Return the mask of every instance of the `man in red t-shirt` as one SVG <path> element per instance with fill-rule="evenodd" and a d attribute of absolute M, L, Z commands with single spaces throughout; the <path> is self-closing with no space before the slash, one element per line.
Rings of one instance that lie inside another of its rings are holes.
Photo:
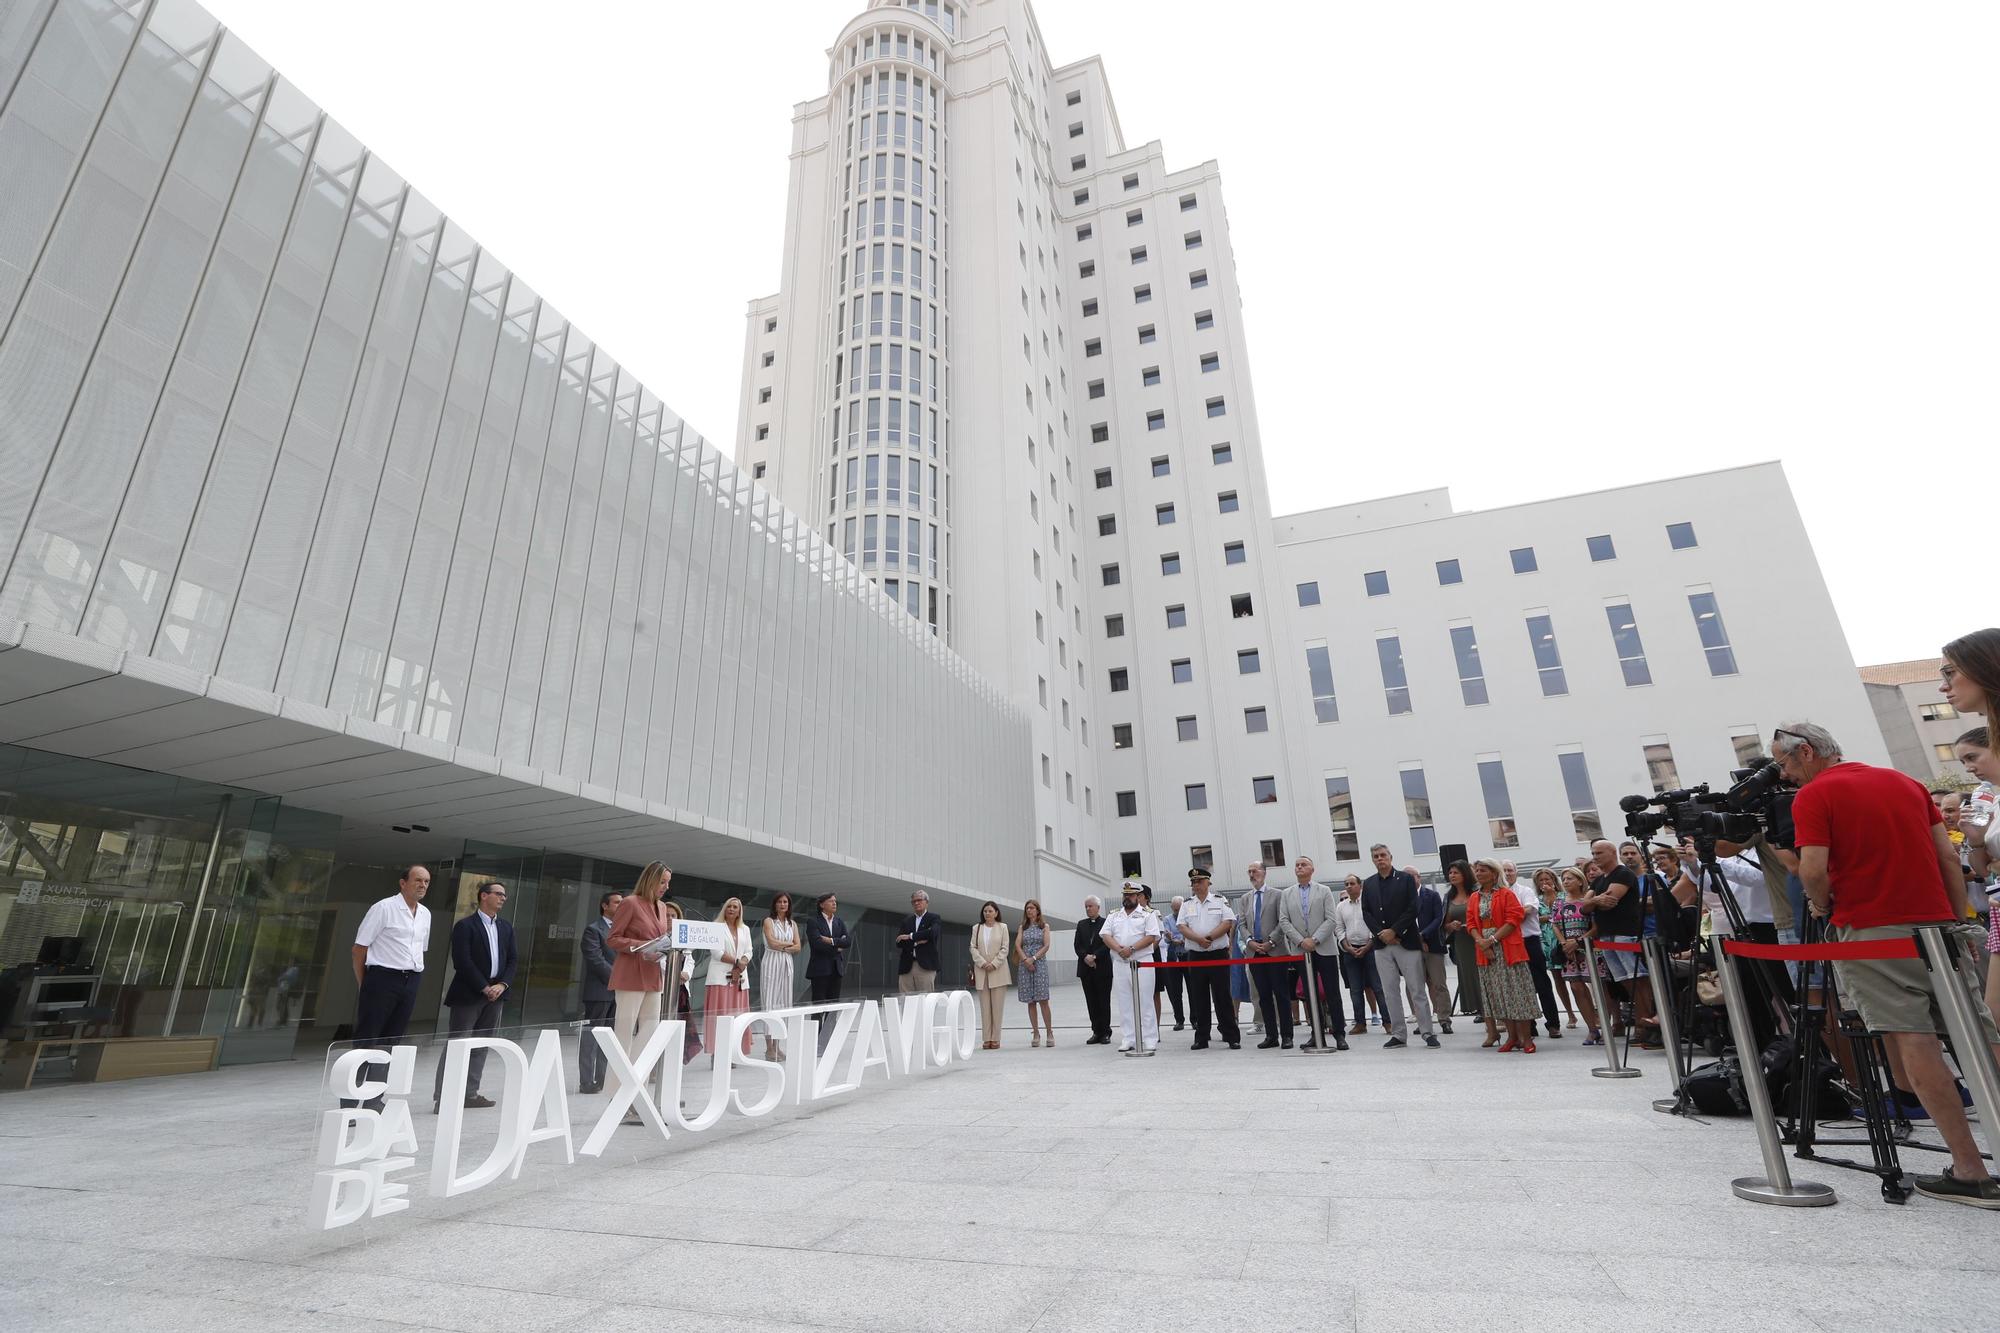
<path fill-rule="evenodd" d="M 1777 729 L 1771 751 L 1800 790 L 1792 805 L 1800 873 L 1814 915 L 1831 918 L 1837 938 L 1846 941 L 1910 938 L 1915 925 L 1936 925 L 1961 932 L 1960 948 L 1976 947 L 1962 933 L 1966 899 L 1958 856 L 1924 787 L 1898 771 L 1844 761 L 1837 741 L 1821 727 L 1800 721 Z M 1939 1176 L 1916 1176 L 1916 1188 L 1927 1196 L 2000 1210 L 2000 1185 L 1988 1172 L 1971 1133 L 1937 1034 L 1942 1026 L 1925 964 L 1918 958 L 1835 962 L 1840 988 L 1872 1031 L 1882 1034 L 1896 1084 L 1915 1093 L 1951 1151 L 1953 1165 Z M 2000 1036 L 1968 967 L 1957 973 L 1990 1043 L 2000 1043 Z"/>

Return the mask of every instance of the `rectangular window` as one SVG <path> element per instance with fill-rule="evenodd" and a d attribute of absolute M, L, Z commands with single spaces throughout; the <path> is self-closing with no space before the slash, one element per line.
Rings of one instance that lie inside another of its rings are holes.
<path fill-rule="evenodd" d="M 1156 526 L 1172 525 L 1176 520 L 1175 506 L 1172 502 L 1156 505 Z"/>
<path fill-rule="evenodd" d="M 1258 674 L 1261 670 L 1259 649 L 1254 649 L 1239 650 L 1237 654 L 1239 669 L 1239 675 Z"/>
<path fill-rule="evenodd" d="M 1518 831 L 1513 813 L 1502 760 L 1496 755 L 1480 757 L 1476 760 L 1479 779 L 1489 823 L 1489 837 L 1495 850 L 1519 847 Z"/>
<path fill-rule="evenodd" d="M 1165 429 L 1165 415 L 1163 410 L 1154 410 L 1147 413 L 1146 422 L 1148 431 L 1160 431 Z"/>
<path fill-rule="evenodd" d="M 1239 541 L 1225 543 L 1223 549 L 1226 565 L 1237 565 L 1245 563 L 1247 558 L 1244 542 Z"/>
<path fill-rule="evenodd" d="M 1139 345 L 1147 345 L 1157 342 L 1156 326 L 1152 324 L 1147 324 L 1140 327 L 1137 331 L 1137 340 Z"/>
<path fill-rule="evenodd" d="M 1091 443 L 1108 443 L 1108 423 L 1101 422 L 1092 424 L 1091 431 Z"/>
<path fill-rule="evenodd" d="M 1324 775 L 1324 781 L 1330 830 L 1334 839 L 1334 860 L 1339 861 L 1359 860 L 1358 826 L 1356 822 L 1349 778 L 1345 772 L 1331 772 Z"/>
<path fill-rule="evenodd" d="M 1212 311 L 1205 310 L 1196 313 L 1194 323 L 1195 331 L 1206 331 L 1213 328 L 1214 322 Z"/>
<path fill-rule="evenodd" d="M 1648 685 L 1652 683 L 1640 635 L 1636 625 L 1636 618 L 1628 601 L 1620 601 L 1606 605 L 1606 612 L 1614 644 L 1614 650 L 1619 660 L 1625 683 L 1628 687 Z"/>
<path fill-rule="evenodd" d="M 1211 446 L 1212 462 L 1217 465 L 1225 464 L 1231 462 L 1233 458 L 1231 447 L 1229 443 L 1225 442 Z"/>
<path fill-rule="evenodd" d="M 1100 537 L 1113 535 L 1117 532 L 1116 516 L 1112 514 L 1098 515 L 1097 526 Z"/>
<path fill-rule="evenodd" d="M 1143 284 L 1133 288 L 1133 300 L 1136 305 L 1150 302 L 1152 295 L 1150 284 Z"/>
<path fill-rule="evenodd" d="M 1150 366 L 1142 369 L 1142 387 L 1157 387 L 1162 381 L 1159 366 Z"/>
<path fill-rule="evenodd" d="M 1195 716 L 1177 716 L 1176 723 L 1178 741 L 1193 741 L 1198 739 L 1198 726 Z"/>
<path fill-rule="evenodd" d="M 1264 839 L 1259 842 L 1260 852 L 1260 860 L 1267 866 L 1282 867 L 1288 864 L 1283 839 Z"/>
<path fill-rule="evenodd" d="M 1384 636 L 1376 640 L 1380 668 L 1388 710 L 1391 716 L 1407 714 L 1413 710 L 1400 644 L 1399 636 Z"/>
<path fill-rule="evenodd" d="M 1641 738 L 1650 779 L 1655 794 L 1677 788 L 1681 786 L 1670 745 L 1664 737 Z"/>
<path fill-rule="evenodd" d="M 1201 234 L 1199 230 L 1184 234 L 1184 249 L 1191 251 L 1200 248 L 1203 243 Z"/>
<path fill-rule="evenodd" d="M 1274 775 L 1252 777 L 1253 803 L 1262 804 L 1277 803 L 1278 798 Z"/>
<path fill-rule="evenodd" d="M 1167 629 L 1186 627 L 1187 617 L 1184 604 L 1175 604 L 1165 607 L 1165 618 Z"/>
<path fill-rule="evenodd" d="M 1100 379 L 1087 381 L 1087 399 L 1099 399 L 1104 397 L 1105 391 L 1104 381 Z"/>
<path fill-rule="evenodd" d="M 1226 403 L 1224 398 L 1220 397 L 1206 399 L 1206 415 L 1211 418 L 1218 418 L 1226 415 Z"/>
<path fill-rule="evenodd" d="M 1706 589 L 1696 589 L 1689 592 L 1689 601 L 1711 676 L 1725 676 L 1737 674 L 1737 666 L 1724 624 L 1713 591 Z"/>
<path fill-rule="evenodd" d="M 1143 221 L 1143 210 L 1136 209 L 1129 210 L 1125 217 L 1128 227 L 1140 225 Z"/>
<path fill-rule="evenodd" d="M 1171 471 L 1171 462 L 1169 456 L 1154 456 L 1150 461 L 1151 475 L 1155 477 L 1164 477 L 1169 475 Z"/>
<path fill-rule="evenodd" d="M 1184 801 L 1185 809 L 1191 811 L 1204 810 L 1208 808 L 1205 783 L 1184 784 Z"/>
<path fill-rule="evenodd" d="M 1115 793 L 1115 808 L 1117 817 L 1135 817 L 1137 813 L 1136 791 L 1120 791 Z"/>
<path fill-rule="evenodd" d="M 1603 831 L 1584 755 L 1579 748 L 1558 752 L 1558 762 L 1573 823 L 1574 834 L 1578 842 L 1587 843 L 1602 837 Z"/>
<path fill-rule="evenodd" d="M 1120 873 L 1122 878 L 1136 878 L 1142 874 L 1142 857 L 1139 851 L 1122 851 L 1120 855 L 1121 868 Z"/>
<path fill-rule="evenodd" d="M 1224 514 L 1238 512 L 1239 508 L 1238 494 L 1234 489 L 1218 493 L 1217 499 L 1219 512 Z"/>
<path fill-rule="evenodd" d="M 1096 316 L 1099 311 L 1099 304 L 1097 298 L 1090 298 L 1082 302 L 1081 309 L 1081 315 L 1086 318 Z"/>
<path fill-rule="evenodd" d="M 1204 270 L 1197 270 L 1190 274 L 1189 281 L 1191 289 L 1202 289 L 1208 285 L 1208 276 Z"/>
<path fill-rule="evenodd" d="M 1320 605 L 1321 601 L 1319 587 L 1316 581 L 1296 584 L 1296 588 L 1298 605 L 1302 607 Z"/>
<path fill-rule="evenodd" d="M 1366 595 L 1371 597 L 1387 595 L 1389 591 L 1389 583 L 1386 571 L 1373 571 L 1364 573 L 1364 584 Z"/>
<path fill-rule="evenodd" d="M 1245 730 L 1247 734 L 1268 732 L 1268 716 L 1266 708 L 1258 706 L 1244 708 Z"/>
<path fill-rule="evenodd" d="M 1160 561 L 1162 574 L 1166 576 L 1177 575 L 1181 572 L 1181 563 L 1179 554 L 1175 552 L 1161 554 Z"/>
<path fill-rule="evenodd" d="M 1128 254 L 1128 259 L 1131 264 L 1136 265 L 1146 263 L 1148 256 L 1147 246 L 1140 246 L 1131 248 Z"/>
<path fill-rule="evenodd" d="M 1587 545 L 1589 556 L 1592 562 L 1605 562 L 1616 558 L 1615 547 L 1612 538 L 1608 535 L 1587 536 Z"/>
<path fill-rule="evenodd" d="M 1420 765 L 1401 769 L 1400 778 L 1406 818 L 1410 833 L 1412 850 L 1416 855 L 1435 855 L 1438 849 L 1435 830 L 1425 774 Z"/>
<path fill-rule="evenodd" d="M 1231 594 L 1230 602 L 1232 619 L 1250 618 L 1254 615 L 1252 594 L 1247 593 Z"/>
<path fill-rule="evenodd" d="M 1127 191 L 1137 189 L 1139 184 L 1139 178 L 1137 174 L 1127 174 L 1122 181 L 1122 188 Z"/>
<path fill-rule="evenodd" d="M 1129 689 L 1129 672 L 1127 668 L 1114 668 L 1108 672 L 1110 692 L 1123 692 Z"/>
<path fill-rule="evenodd" d="M 1747 768 L 1763 754 L 1763 743 L 1761 733 L 1755 727 L 1745 727 L 1732 730 L 1730 739 L 1737 769 Z"/>
<path fill-rule="evenodd" d="M 1693 548 L 1698 545 L 1692 522 L 1678 522 L 1667 525 L 1667 533 L 1670 543 L 1670 548 L 1676 550 Z"/>
<path fill-rule="evenodd" d="M 1126 723 L 1113 724 L 1112 731 L 1112 741 L 1114 750 L 1119 750 L 1133 748 L 1133 729 L 1132 724 Z"/>
<path fill-rule="evenodd" d="M 1113 483 L 1113 470 L 1107 467 L 1094 470 L 1094 481 L 1096 489 L 1105 489 L 1111 487 Z"/>
<path fill-rule="evenodd" d="M 1095 357 L 1101 354 L 1102 348 L 1101 339 L 1087 339 L 1084 344 L 1085 357 Z"/>
<path fill-rule="evenodd" d="M 1533 547 L 1522 547 L 1511 550 L 1510 555 L 1513 570 L 1517 575 L 1537 571 L 1538 565 Z"/>
<path fill-rule="evenodd" d="M 1172 683 L 1191 683 L 1193 679 L 1193 673 L 1190 659 L 1173 659 L 1170 664 Z"/>
<path fill-rule="evenodd" d="M 1470 624 L 1450 627 L 1449 633 L 1460 680 L 1463 701 L 1468 707 L 1488 704 L 1489 699 L 1474 630 Z"/>
<path fill-rule="evenodd" d="M 1441 587 L 1463 583 L 1459 560 L 1454 558 L 1436 561 L 1437 580 Z"/>
<path fill-rule="evenodd" d="M 1954 720 L 1960 716 L 1956 709 L 1948 703 L 1936 702 L 1919 704 L 1917 712 L 1921 721 L 1943 721 Z"/>
<path fill-rule="evenodd" d="M 1102 586 L 1113 586 L 1119 584 L 1121 580 L 1120 566 L 1114 562 L 1101 566 Z"/>
<path fill-rule="evenodd" d="M 1124 620 L 1122 614 L 1105 615 L 1104 622 L 1104 631 L 1107 638 L 1123 637 L 1125 631 Z"/>
<path fill-rule="evenodd" d="M 1537 668 L 1542 692 L 1546 698 L 1567 695 L 1566 679 L 1550 616 L 1546 614 L 1530 614 L 1526 620 L 1526 626 Z"/>
<path fill-rule="evenodd" d="M 1200 356 L 1200 369 L 1204 373 L 1219 371 L 1219 353 L 1205 353 Z"/>
<path fill-rule="evenodd" d="M 1331 672 L 1329 650 L 1325 643 L 1308 644 L 1306 651 L 1310 684 L 1317 723 L 1334 723 L 1339 721 L 1333 676 Z"/>

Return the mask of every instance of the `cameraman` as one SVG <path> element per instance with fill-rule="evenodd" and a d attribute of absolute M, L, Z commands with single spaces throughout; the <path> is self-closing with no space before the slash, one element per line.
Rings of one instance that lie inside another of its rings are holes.
<path fill-rule="evenodd" d="M 1964 888 L 1957 855 L 1923 786 L 1898 771 L 1844 761 L 1837 741 L 1824 729 L 1807 721 L 1777 728 L 1772 748 L 1787 778 L 1801 787 L 1792 807 L 1801 875 L 1814 915 L 1830 916 L 1838 938 L 1847 941 L 1909 938 L 1916 925 L 1958 926 L 1959 948 L 1967 947 Z M 1834 964 L 1840 987 L 1870 1030 L 1882 1035 L 1897 1084 L 1914 1092 L 1948 1146 L 1953 1165 L 1940 1175 L 1915 1177 L 1917 1191 L 1936 1198 L 2000 1211 L 2000 1183 L 1990 1176 L 1974 1140 L 1938 1038 L 1939 1018 L 1922 959 L 1842 960 Z M 1966 970 L 1956 972 L 1989 1043 L 2000 1042 L 1993 1019 Z"/>

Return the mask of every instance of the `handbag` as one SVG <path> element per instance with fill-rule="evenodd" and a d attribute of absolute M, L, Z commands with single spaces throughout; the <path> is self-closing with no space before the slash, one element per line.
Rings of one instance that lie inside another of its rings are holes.
<path fill-rule="evenodd" d="M 1701 1005 L 1709 1007 L 1717 1007 L 1723 1005 L 1724 997 L 1717 972 L 1713 969 L 1704 969 L 1695 975 L 1695 994 L 1697 1002 Z"/>

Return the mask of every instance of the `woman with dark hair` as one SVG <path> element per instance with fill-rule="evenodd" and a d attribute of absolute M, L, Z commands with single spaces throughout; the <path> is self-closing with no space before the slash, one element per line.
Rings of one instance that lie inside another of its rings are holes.
<path fill-rule="evenodd" d="M 979 1000 L 985 1049 L 999 1049 L 1005 991 L 1011 980 L 1007 964 L 1009 932 L 997 903 L 990 900 L 981 905 L 979 923 L 973 927 L 971 942 L 972 964 L 972 986 Z"/>
<path fill-rule="evenodd" d="M 1567 1027 L 1574 1028 L 1578 1023 L 1570 988 L 1565 984 L 1566 972 L 1563 968 L 1564 957 L 1560 935 L 1555 924 L 1556 907 L 1562 898 L 1561 882 L 1555 868 L 1545 866 L 1536 869 L 1531 878 L 1533 889 L 1541 905 L 1540 917 L 1544 956 L 1555 989 L 1567 1016 Z"/>
<path fill-rule="evenodd" d="M 1940 692 L 1960 714 L 1975 713 L 1985 717 L 1990 728 L 2000 722 L 1995 713 L 2000 707 L 2000 627 L 1975 630 L 1945 645 L 1942 651 L 1944 662 L 1940 670 Z"/>
<path fill-rule="evenodd" d="M 780 890 L 772 899 L 769 916 L 762 923 L 765 951 L 760 983 L 760 1004 L 765 1011 L 773 1011 L 790 1007 L 794 1002 L 793 956 L 801 950 L 798 928 L 792 917 L 792 895 Z M 765 1059 L 783 1063 L 782 1041 L 767 1028 L 765 1039 Z"/>
<path fill-rule="evenodd" d="M 1466 928 L 1468 902 L 1472 884 L 1470 867 L 1463 861 L 1452 862 L 1445 870 L 1446 894 L 1444 931 L 1451 950 L 1457 976 L 1456 1011 L 1483 1018 L 1482 999 L 1475 946 Z M 1491 1018 L 1484 1018 L 1488 1038 L 1481 1046 L 1488 1047 L 1498 1044 L 1497 1028 Z"/>
<path fill-rule="evenodd" d="M 1017 997 L 1026 1005 L 1033 1036 L 1031 1047 L 1043 1046 L 1042 1032 L 1046 1030 L 1048 1047 L 1055 1044 L 1050 1005 L 1050 980 L 1045 961 L 1050 945 L 1050 933 L 1038 900 L 1030 899 L 1024 903 L 1022 923 L 1015 946 L 1015 957 L 1020 966 L 1017 982 Z"/>
<path fill-rule="evenodd" d="M 1550 915 L 1561 944 L 1562 974 L 1566 987 L 1584 1014 L 1588 1030 L 1583 1046 L 1599 1046 L 1603 1040 L 1587 967 L 1587 954 L 1584 944 L 1592 923 L 1590 915 L 1583 909 L 1581 900 L 1588 894 L 1589 882 L 1585 874 L 1573 866 L 1562 867 L 1557 876 L 1563 895 Z"/>
<path fill-rule="evenodd" d="M 1502 884 L 1502 863 L 1492 858 L 1481 858 L 1473 864 L 1475 888 L 1467 904 L 1467 932 L 1475 942 L 1481 974 L 1481 990 L 1486 1020 L 1506 1023 L 1508 1040 L 1500 1047 L 1500 1052 L 1536 1053 L 1535 1026 L 1537 999 L 1522 931 L 1525 914 L 1519 896 Z"/>

